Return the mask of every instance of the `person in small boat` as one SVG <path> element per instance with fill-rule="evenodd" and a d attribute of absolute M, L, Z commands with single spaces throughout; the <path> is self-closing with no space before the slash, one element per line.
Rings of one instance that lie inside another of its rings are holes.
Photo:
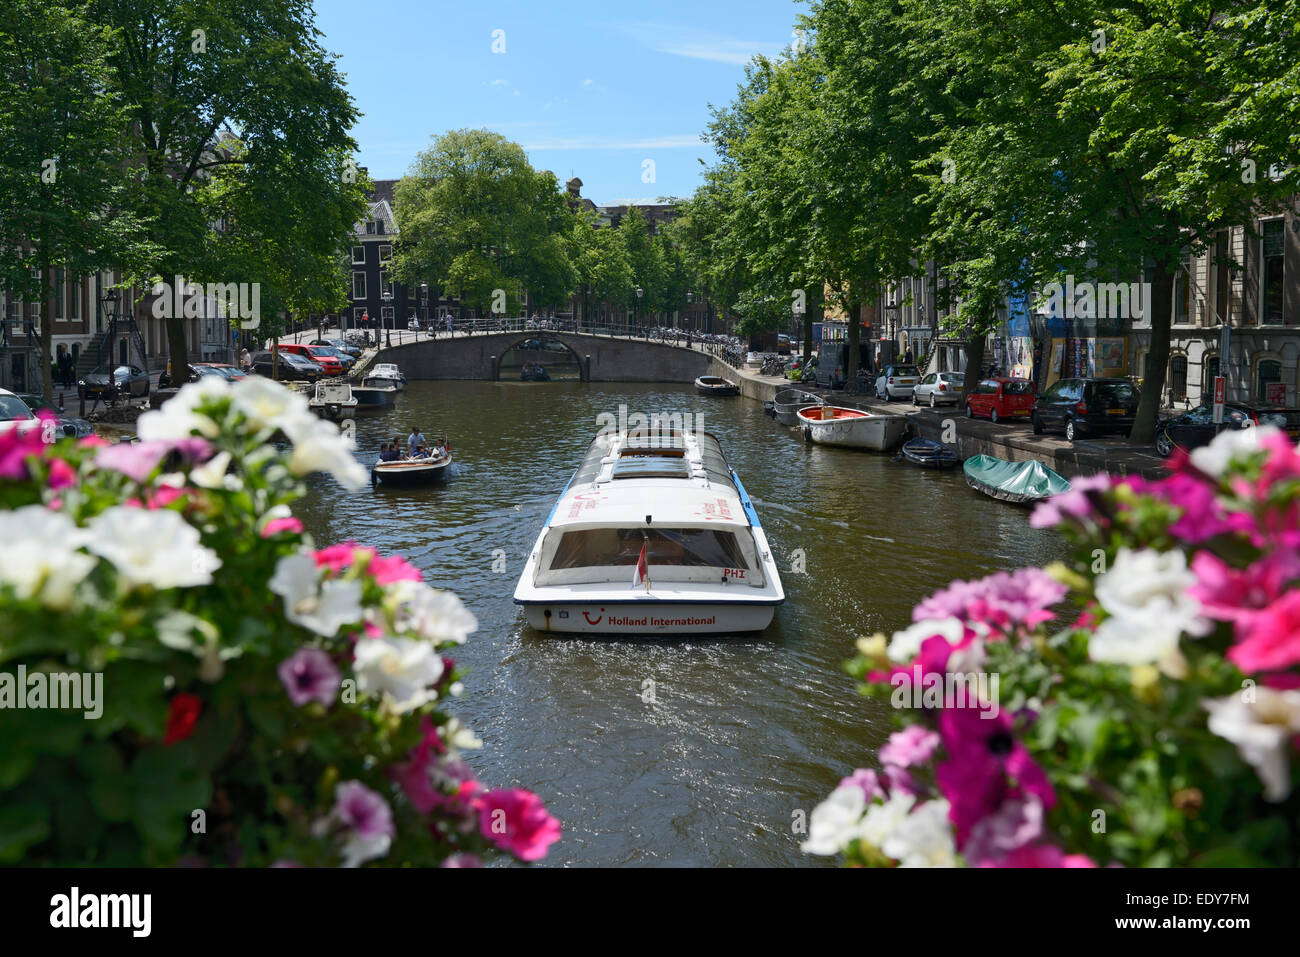
<path fill-rule="evenodd" d="M 407 440 L 408 457 L 414 457 L 416 450 L 424 444 L 425 440 L 418 427 L 416 425 Z"/>
<path fill-rule="evenodd" d="M 396 461 L 400 459 L 400 454 L 397 441 L 392 443 L 383 445 L 380 457 L 381 461 Z"/>

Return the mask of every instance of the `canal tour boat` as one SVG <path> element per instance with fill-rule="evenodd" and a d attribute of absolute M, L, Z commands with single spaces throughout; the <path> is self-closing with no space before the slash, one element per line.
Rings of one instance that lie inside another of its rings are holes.
<path fill-rule="evenodd" d="M 909 426 L 905 416 L 894 414 L 878 414 L 855 409 L 825 405 L 796 411 L 797 420 L 804 431 L 805 439 L 814 443 L 880 451 L 887 451 L 895 447 L 907 434 Z"/>
<path fill-rule="evenodd" d="M 663 431 L 605 432 L 598 434 L 549 516 L 527 560 L 513 596 L 531 626 L 541 632 L 656 636 L 746 633 L 764 630 L 785 597 L 774 556 L 744 486 L 727 464 L 718 441 L 712 434 L 669 429 Z"/>

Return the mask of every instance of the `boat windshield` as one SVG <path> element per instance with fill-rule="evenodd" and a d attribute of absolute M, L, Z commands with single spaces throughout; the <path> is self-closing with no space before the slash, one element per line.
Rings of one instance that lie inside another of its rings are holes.
<path fill-rule="evenodd" d="M 564 532 L 550 566 L 550 570 L 634 565 L 638 561 L 643 542 L 647 547 L 647 561 L 650 566 L 677 566 L 745 569 L 749 567 L 734 533 L 718 529 L 698 528 L 681 529 L 600 528 Z"/>

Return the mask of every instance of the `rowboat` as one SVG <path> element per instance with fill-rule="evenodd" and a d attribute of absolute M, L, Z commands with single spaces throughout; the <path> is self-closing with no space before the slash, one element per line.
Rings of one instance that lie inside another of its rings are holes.
<path fill-rule="evenodd" d="M 452 460 L 450 451 L 442 455 L 424 458 L 404 458 L 386 462 L 380 461 L 373 466 L 371 472 L 372 482 L 393 487 L 410 487 L 436 484 L 446 480 Z"/>
<path fill-rule="evenodd" d="M 916 465 L 927 468 L 947 468 L 955 466 L 959 460 L 957 453 L 951 447 L 932 440 L 918 437 L 905 443 L 901 451 L 904 458 Z"/>
<path fill-rule="evenodd" d="M 374 385 L 352 386 L 352 396 L 357 400 L 357 410 L 376 410 L 390 407 L 394 404 L 398 389 L 389 383 L 382 385 Z"/>
<path fill-rule="evenodd" d="M 699 376 L 695 381 L 695 386 L 698 392 L 703 395 L 720 396 L 733 396 L 739 394 L 739 387 L 735 382 L 721 377 L 713 376 Z"/>
<path fill-rule="evenodd" d="M 400 372 L 397 365 L 393 363 L 377 363 L 364 378 L 361 383 L 366 387 L 390 385 L 399 391 L 405 388 L 407 380 L 405 375 Z"/>
<path fill-rule="evenodd" d="M 314 393 L 308 404 L 311 411 L 333 422 L 340 422 L 352 417 L 355 413 L 358 403 L 348 382 L 341 380 L 326 380 L 316 382 Z"/>
<path fill-rule="evenodd" d="M 787 426 L 794 426 L 798 424 L 797 413 L 802 409 L 824 404 L 824 400 L 820 396 L 798 389 L 785 389 L 776 393 L 773 399 L 773 416 L 780 423 Z"/>
<path fill-rule="evenodd" d="M 549 515 L 526 562 L 513 596 L 532 627 L 540 632 L 654 636 L 749 633 L 765 629 L 785 597 L 776 562 L 751 501 L 735 472 L 727 465 L 719 442 L 713 434 L 668 428 L 599 433 Z"/>
<path fill-rule="evenodd" d="M 1046 498 L 1069 491 L 1071 485 L 1070 481 L 1038 461 L 1012 462 L 979 454 L 966 460 L 963 466 L 967 484 L 978 491 L 1000 500 L 1020 504 L 1031 504 Z"/>
<path fill-rule="evenodd" d="M 796 412 L 798 423 L 803 427 L 805 439 L 814 443 L 882 451 L 887 451 L 901 442 L 910 427 L 904 415 L 873 413 L 855 409 L 823 405 L 802 409 Z"/>

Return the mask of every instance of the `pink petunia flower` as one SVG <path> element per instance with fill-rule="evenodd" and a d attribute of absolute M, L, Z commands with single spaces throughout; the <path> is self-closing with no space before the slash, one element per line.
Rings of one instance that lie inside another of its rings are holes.
<path fill-rule="evenodd" d="M 887 743 L 880 749 L 879 758 L 882 763 L 905 768 L 923 764 L 929 761 L 937 749 L 941 740 L 939 735 L 920 724 L 914 724 L 891 735 Z"/>
<path fill-rule="evenodd" d="M 1008 572 L 1000 572 L 975 581 L 956 581 L 918 604 L 913 610 L 913 621 L 956 617 L 966 622 L 983 622 L 1004 631 L 1015 625 L 1031 628 L 1055 616 L 1048 609 L 1062 600 L 1068 592 L 1067 587 L 1054 579 L 1041 569 L 1030 567 Z"/>
<path fill-rule="evenodd" d="M 1067 855 L 1057 846 L 1040 844 L 1018 848 L 1001 859 L 989 859 L 980 862 L 978 866 L 985 867 L 1035 868 L 1097 868 L 1096 863 L 1086 856 L 1077 854 Z"/>
<path fill-rule="evenodd" d="M 376 555 L 370 561 L 367 570 L 381 586 L 405 580 L 414 581 L 422 581 L 421 572 L 400 556 L 383 557 Z"/>
<path fill-rule="evenodd" d="M 78 474 L 65 460 L 55 458 L 51 461 L 48 482 L 48 486 L 53 490 L 59 490 L 74 485 Z"/>
<path fill-rule="evenodd" d="M 119 472 L 138 484 L 144 482 L 165 457 L 174 452 L 178 453 L 186 463 L 193 464 L 203 461 L 211 455 L 212 447 L 206 440 L 199 438 L 176 440 L 160 440 L 130 443 L 124 442 L 101 448 L 92 463 L 97 467 Z"/>
<path fill-rule="evenodd" d="M 419 813 L 427 814 L 439 803 L 441 796 L 436 789 L 431 775 L 432 753 L 444 754 L 446 749 L 436 729 L 427 715 L 421 715 L 422 738 L 409 752 L 407 761 L 393 766 L 389 771 L 389 776 L 402 787 L 412 805 Z"/>
<path fill-rule="evenodd" d="M 299 707 L 315 699 L 328 708 L 333 702 L 341 684 L 340 672 L 326 652 L 318 648 L 302 648 L 280 664 L 277 672 L 293 704 Z"/>
<path fill-rule="evenodd" d="M 1191 567 L 1198 581 L 1187 592 L 1197 599 L 1206 615 L 1217 620 L 1247 623 L 1261 610 L 1272 604 L 1286 591 L 1289 584 L 1300 577 L 1300 556 L 1289 552 L 1276 552 L 1257 561 L 1244 570 L 1235 569 L 1210 552 L 1200 551 L 1194 556 Z"/>
<path fill-rule="evenodd" d="M 294 516 L 288 516 L 269 520 L 264 526 L 260 533 L 262 538 L 269 538 L 282 532 L 297 534 L 303 533 L 304 527 L 302 522 Z"/>
<path fill-rule="evenodd" d="M 489 790 L 479 798 L 479 821 L 481 835 L 524 861 L 535 861 L 545 856 L 551 844 L 559 840 L 561 831 L 560 822 L 548 813 L 537 796 L 524 789 Z"/>
<path fill-rule="evenodd" d="M 28 459 L 32 457 L 40 457 L 45 447 L 42 427 L 25 426 L 21 425 L 0 433 L 0 478 L 18 480 L 25 480 L 30 477 Z M 48 417 L 37 414 L 43 423 Z"/>
<path fill-rule="evenodd" d="M 1245 632 L 1245 636 L 1226 653 L 1226 657 L 1247 674 L 1281 669 L 1300 663 L 1300 590 L 1292 589 L 1267 607 L 1252 615 L 1246 624 L 1238 626 L 1238 633 Z"/>
<path fill-rule="evenodd" d="M 839 787 L 850 786 L 855 786 L 861 789 L 868 803 L 877 797 L 887 798 L 888 794 L 876 771 L 869 769 L 856 769 L 852 775 L 841 780 Z"/>
<path fill-rule="evenodd" d="M 318 568 L 325 567 L 329 574 L 338 574 L 365 556 L 371 556 L 375 554 L 373 549 L 361 547 L 354 541 L 349 541 L 344 543 L 336 544 L 316 551 L 313 555 Z"/>
<path fill-rule="evenodd" d="M 1085 518 L 1093 512 L 1093 505 L 1087 493 L 1091 491 L 1104 492 L 1111 488 L 1112 484 L 1109 474 L 1103 472 L 1096 475 L 1073 479 L 1069 491 L 1054 496 L 1038 504 L 1031 516 L 1030 521 L 1031 526 L 1037 528 L 1047 528 L 1059 525 L 1071 518 Z"/>

